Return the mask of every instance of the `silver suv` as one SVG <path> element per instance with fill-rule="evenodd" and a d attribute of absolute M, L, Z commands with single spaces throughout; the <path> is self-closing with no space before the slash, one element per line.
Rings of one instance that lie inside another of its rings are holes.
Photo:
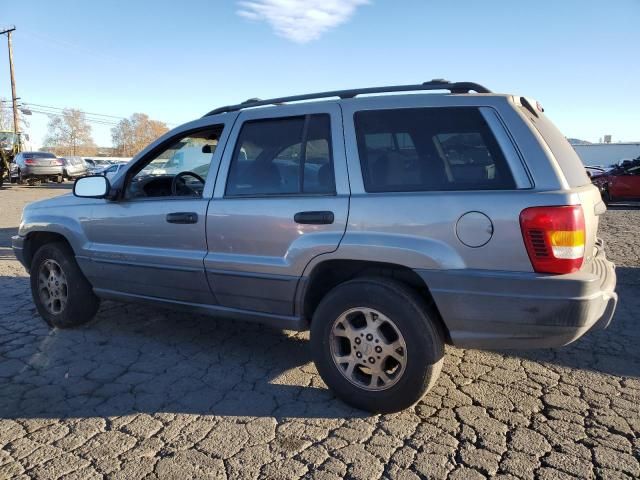
<path fill-rule="evenodd" d="M 611 320 L 617 303 L 615 270 L 597 236 L 598 218 L 606 208 L 571 146 L 546 117 L 539 103 L 521 96 L 494 94 L 478 84 L 432 81 L 424 84 L 332 92 L 243 103 L 215 110 L 164 135 L 139 154 L 112 180 L 97 175 L 77 180 L 72 194 L 27 205 L 18 235 L 12 239 L 15 254 L 30 272 L 33 297 L 39 313 L 52 327 L 72 327 L 89 321 L 97 312 L 100 299 L 143 302 L 295 330 L 311 329 L 311 348 L 320 375 L 339 397 L 355 406 L 377 412 L 399 411 L 417 402 L 435 382 L 442 366 L 445 343 L 472 349 L 555 347 L 568 344 L 595 327 L 604 329 Z M 449 90 L 438 95 L 427 90 Z"/>

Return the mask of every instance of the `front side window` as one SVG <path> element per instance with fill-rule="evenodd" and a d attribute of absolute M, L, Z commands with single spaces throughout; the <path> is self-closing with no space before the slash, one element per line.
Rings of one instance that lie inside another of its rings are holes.
<path fill-rule="evenodd" d="M 192 132 L 182 137 L 173 140 L 159 149 L 157 153 L 150 155 L 146 161 L 136 167 L 136 172 L 128 183 L 125 192 L 125 197 L 130 199 L 139 198 L 176 196 L 181 197 L 201 197 L 214 153 L 224 127 L 220 125 Z"/>
<path fill-rule="evenodd" d="M 245 122 L 241 129 L 231 162 L 226 189 L 226 196 L 290 195 L 295 194 L 335 194 L 335 186 L 330 141 L 330 119 L 328 114 L 316 114 L 304 116 L 250 121 Z"/>
<path fill-rule="evenodd" d="M 505 158 L 492 132 L 477 108 L 457 107 L 453 108 L 427 108 L 363 111 L 355 113 L 358 149 L 366 192 L 372 192 L 458 190 L 490 190 L 515 188 L 515 182 Z"/>

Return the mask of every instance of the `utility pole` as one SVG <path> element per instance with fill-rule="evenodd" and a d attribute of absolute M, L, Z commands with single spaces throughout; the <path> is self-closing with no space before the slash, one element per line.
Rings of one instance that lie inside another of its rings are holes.
<path fill-rule="evenodd" d="M 11 33 L 16 30 L 15 26 L 0 32 L 0 35 L 7 34 L 8 44 L 10 75 L 12 95 L 13 120 L 14 128 L 14 132 L 16 135 L 16 137 L 19 132 L 19 123 L 17 103 L 17 99 L 15 83 L 14 72 L 13 55 L 11 37 Z"/>

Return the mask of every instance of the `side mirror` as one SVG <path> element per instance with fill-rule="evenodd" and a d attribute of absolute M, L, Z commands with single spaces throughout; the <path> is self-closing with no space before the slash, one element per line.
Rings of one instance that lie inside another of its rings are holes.
<path fill-rule="evenodd" d="M 110 182 L 105 176 L 97 175 L 89 176 L 79 178 L 75 181 L 73 189 L 73 194 L 78 197 L 83 198 L 104 198 L 109 193 L 110 187 Z"/>

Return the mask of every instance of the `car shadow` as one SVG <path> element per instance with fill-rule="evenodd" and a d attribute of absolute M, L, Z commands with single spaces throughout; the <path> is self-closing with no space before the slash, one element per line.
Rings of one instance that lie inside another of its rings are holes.
<path fill-rule="evenodd" d="M 11 247 L 11 236 L 17 235 L 18 229 L 17 227 L 11 227 L 7 228 L 0 228 L 0 260 L 14 260 L 15 256 Z"/>
<path fill-rule="evenodd" d="M 64 182 L 59 184 L 55 182 L 41 182 L 30 185 L 26 183 L 22 184 L 13 183 L 9 184 L 6 180 L 1 189 L 5 190 L 20 189 L 53 189 L 72 190 L 75 182 L 67 180 Z"/>
<path fill-rule="evenodd" d="M 39 316 L 32 302 L 28 278 L 22 274 L 0 278 L 0 418 L 29 418 L 117 416 L 138 412 L 151 413 L 163 412 L 205 415 L 317 418 L 343 418 L 364 417 L 368 414 L 348 406 L 333 395 L 321 381 L 311 360 L 308 334 L 276 330 L 256 324 L 236 322 L 139 305 L 104 301 L 95 320 L 77 329 L 50 329 Z M 639 311 L 640 268 L 618 268 L 620 303 L 615 318 L 607 330 L 590 332 L 573 344 L 559 349 L 523 351 L 499 351 L 501 355 L 567 368 L 627 377 L 640 377 L 640 323 L 635 312 Z"/>
<path fill-rule="evenodd" d="M 499 350 L 501 354 L 531 361 L 547 363 L 569 368 L 598 372 L 616 376 L 640 378 L 640 313 L 640 295 L 640 267 L 616 267 L 618 282 L 616 290 L 619 296 L 616 312 L 612 321 L 607 329 L 590 331 L 572 344 L 560 348 L 532 350 Z"/>
<path fill-rule="evenodd" d="M 27 277 L 6 277 L 0 277 L 0 386 L 0 418 L 117 416 L 137 412 L 155 413 L 162 412 L 241 416 L 332 418 L 365 417 L 366 413 L 350 407 L 336 398 L 320 380 L 311 361 L 308 334 L 277 330 L 253 323 L 241 323 L 138 305 L 104 302 L 95 320 L 82 327 L 74 329 L 49 329 L 38 315 L 31 299 Z"/>
<path fill-rule="evenodd" d="M 18 226 L 13 227 L 8 227 L 0 228 L 0 247 L 6 247 L 11 248 L 11 237 L 17 234 L 18 230 Z"/>
<path fill-rule="evenodd" d="M 627 203 L 623 202 L 619 202 L 617 203 L 611 203 L 607 205 L 607 209 L 610 210 L 636 210 L 640 209 L 640 202 L 633 202 Z"/>

